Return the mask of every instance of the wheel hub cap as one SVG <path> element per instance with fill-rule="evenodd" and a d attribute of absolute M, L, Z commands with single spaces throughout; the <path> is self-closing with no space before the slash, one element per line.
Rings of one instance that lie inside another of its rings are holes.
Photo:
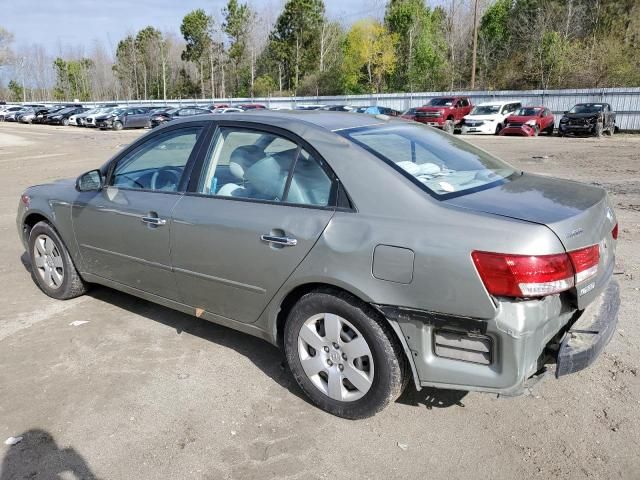
<path fill-rule="evenodd" d="M 358 400 L 364 396 L 370 389 L 374 378 L 374 366 L 372 354 L 367 342 L 357 328 L 347 320 L 335 314 L 324 313 L 315 315 L 304 322 L 298 336 L 298 352 L 302 367 L 307 376 L 314 386 L 332 399 L 347 402 Z"/>
<path fill-rule="evenodd" d="M 48 235 L 42 234 L 37 237 L 33 249 L 34 268 L 36 272 L 47 287 L 56 289 L 61 286 L 64 279 L 64 274 L 63 261 L 59 249 L 52 239 Z"/>

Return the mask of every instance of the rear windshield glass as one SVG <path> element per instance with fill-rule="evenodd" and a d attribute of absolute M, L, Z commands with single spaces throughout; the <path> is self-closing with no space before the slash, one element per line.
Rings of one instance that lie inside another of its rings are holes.
<path fill-rule="evenodd" d="M 338 133 L 390 164 L 403 174 L 435 197 L 444 199 L 484 189 L 507 182 L 516 171 L 509 165 L 486 152 L 449 134 L 418 124 L 394 124 L 383 126 L 375 126 L 344 130 Z"/>

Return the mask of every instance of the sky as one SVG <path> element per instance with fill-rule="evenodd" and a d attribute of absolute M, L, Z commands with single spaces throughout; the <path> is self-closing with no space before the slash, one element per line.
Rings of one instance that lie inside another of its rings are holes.
<path fill-rule="evenodd" d="M 60 54 L 68 44 L 80 49 L 89 50 L 96 40 L 113 48 L 121 38 L 150 24 L 163 31 L 172 31 L 179 34 L 179 26 L 184 15 L 193 9 L 202 8 L 209 13 L 213 13 L 218 17 L 227 0 L 0 0 L 0 25 L 14 34 L 14 46 L 18 47 L 35 43 L 43 44 L 50 54 Z M 371 16 L 380 17 L 384 11 L 384 0 L 325 0 L 326 11 L 329 18 L 336 19 L 348 24 L 360 18 Z M 284 0 L 246 0 L 259 12 L 276 16 Z"/>

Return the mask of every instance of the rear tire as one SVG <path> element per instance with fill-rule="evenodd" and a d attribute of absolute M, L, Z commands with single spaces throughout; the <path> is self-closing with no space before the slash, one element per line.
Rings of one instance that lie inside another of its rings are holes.
<path fill-rule="evenodd" d="M 379 315 L 368 306 L 348 294 L 326 290 L 312 292 L 305 295 L 295 304 L 288 316 L 284 333 L 284 347 L 288 363 L 295 379 L 300 387 L 314 404 L 333 415 L 350 419 L 359 419 L 373 416 L 399 397 L 407 383 L 409 370 L 407 360 L 392 330 Z"/>
<path fill-rule="evenodd" d="M 53 227 L 48 222 L 38 222 L 30 231 L 28 244 L 32 278 L 38 287 L 47 295 L 55 299 L 64 300 L 77 297 L 87 292 L 87 286 L 78 273 L 66 247 Z"/>

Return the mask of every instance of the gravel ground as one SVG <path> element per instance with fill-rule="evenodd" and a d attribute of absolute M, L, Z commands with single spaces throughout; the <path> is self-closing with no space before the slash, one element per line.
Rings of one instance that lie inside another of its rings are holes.
<path fill-rule="evenodd" d="M 525 170 L 603 185 L 611 193 L 621 226 L 616 273 L 623 289 L 618 331 L 594 367 L 561 380 L 549 378 L 537 385 L 532 395 L 508 399 L 483 394 L 427 389 L 417 392 L 410 387 L 398 401 L 376 417 L 362 421 L 346 421 L 325 414 L 306 402 L 285 368 L 279 351 L 262 341 L 105 288 L 95 288 L 90 295 L 63 303 L 45 297 L 33 284 L 21 258 L 24 253 L 16 232 L 15 211 L 20 193 L 26 186 L 62 177 L 70 177 L 97 166 L 143 132 L 139 131 L 105 132 L 77 128 L 0 124 L 0 266 L 3 282 L 0 318 L 0 441 L 14 435 L 25 438 L 15 446 L 0 445 L 0 480 L 23 478 L 179 479 L 272 478 L 317 479 L 531 478 L 600 479 L 640 478 L 640 380 L 638 376 L 640 328 L 638 322 L 640 279 L 640 136 L 620 135 L 603 139 L 474 137 L 470 140 Z M 69 324 L 75 321 L 88 321 L 76 327 Z"/>

